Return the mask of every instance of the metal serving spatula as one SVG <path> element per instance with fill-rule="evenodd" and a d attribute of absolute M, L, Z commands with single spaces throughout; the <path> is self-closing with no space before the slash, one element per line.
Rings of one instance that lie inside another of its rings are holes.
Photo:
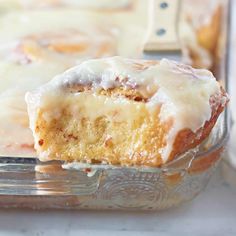
<path fill-rule="evenodd" d="M 182 53 L 180 45 L 178 28 L 179 28 L 181 9 L 181 0 L 149 0 L 148 5 L 149 3 L 148 16 L 148 28 L 147 35 L 144 46 L 144 53 L 143 55 L 144 59 L 148 59 L 157 60 L 164 58 L 177 61 L 181 61 Z"/>

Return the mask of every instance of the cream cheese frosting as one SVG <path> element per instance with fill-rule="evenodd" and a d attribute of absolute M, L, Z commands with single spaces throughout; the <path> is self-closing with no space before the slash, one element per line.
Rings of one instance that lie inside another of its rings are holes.
<path fill-rule="evenodd" d="M 137 58 L 142 58 L 143 42 L 145 37 L 147 25 L 147 5 L 146 1 L 140 0 L 124 0 L 116 2 L 109 0 L 95 1 L 73 0 L 69 1 L 63 0 L 45 0 L 41 1 L 33 0 L 0 0 L 0 10 L 1 14 L 0 23 L 1 27 L 0 36 L 0 72 L 1 76 L 0 85 L 0 129 L 3 137 L 8 135 L 8 127 L 19 126 L 20 124 L 20 129 L 13 128 L 16 134 L 11 135 L 11 145 L 22 144 L 23 139 L 18 137 L 24 136 L 31 132 L 28 130 L 26 106 L 24 102 L 24 95 L 26 91 L 32 90 L 48 81 L 56 75 L 84 60 L 97 57 L 119 55 L 124 57 Z M 198 43 L 196 30 L 203 24 L 202 19 L 211 19 L 215 8 L 220 4 L 222 4 L 222 0 L 217 0 L 217 4 L 214 2 L 215 7 L 209 12 L 206 6 L 212 1 L 208 1 L 204 4 L 204 15 L 198 8 L 203 8 L 200 4 L 196 3 L 192 0 L 185 0 L 183 6 L 183 15 L 180 30 L 180 37 L 183 42 L 183 59 L 185 63 L 192 63 L 191 56 L 192 51 L 200 57 L 196 66 L 207 68 L 211 68 L 213 60 L 210 53 Z M 84 40 L 88 45 L 88 49 L 71 53 L 56 51 L 57 47 L 53 47 L 53 43 L 61 45 L 66 41 L 66 46 L 77 44 L 82 45 Z M 18 120 L 18 111 L 12 104 L 20 103 L 24 111 Z M 12 97 L 8 102 L 4 92 L 14 97 L 14 103 Z M 23 128 L 19 121 L 23 116 L 25 121 Z M 33 137 L 30 137 L 28 143 L 33 144 Z M 191 5 L 192 10 L 187 9 Z M 196 17 L 196 23 L 192 22 Z M 149 89 L 154 89 L 150 85 Z M 9 123 L 10 119 L 14 123 Z M 8 116 L 8 119 L 2 118 Z M 161 93 L 160 89 L 158 97 Z M 2 140 L 0 140 L 0 148 Z"/>
<path fill-rule="evenodd" d="M 153 112 L 161 106 L 160 119 L 163 122 L 173 117 L 174 123 L 168 135 L 167 145 L 162 152 L 162 157 L 164 162 L 167 160 L 172 148 L 173 143 L 178 132 L 184 129 L 190 129 L 195 132 L 204 125 L 206 121 L 210 120 L 212 111 L 210 101 L 211 96 L 220 93 L 220 85 L 216 81 L 212 73 L 204 69 L 194 69 L 188 66 L 164 59 L 159 62 L 140 60 L 128 59 L 116 56 L 108 58 L 88 60 L 56 77 L 48 83 L 37 89 L 34 92 L 25 94 L 29 112 L 31 129 L 34 130 L 36 115 L 37 117 L 37 109 L 46 104 L 54 103 L 52 100 L 63 99 L 67 96 L 74 96 L 79 107 L 78 98 L 82 96 L 80 92 L 71 93 L 68 88 L 74 85 L 89 86 L 94 92 L 92 102 L 94 105 L 87 112 L 89 117 L 93 119 L 101 115 L 101 111 L 95 109 L 97 103 L 104 103 L 104 109 L 111 109 L 115 102 L 110 102 L 97 96 L 95 91 L 104 90 L 120 87 L 137 90 L 144 96 L 148 98 L 145 104 L 149 111 Z M 126 112 L 123 112 L 124 116 L 119 118 L 127 121 L 127 117 L 132 118 L 134 114 L 127 104 L 127 99 L 117 99 L 115 106 L 117 107 L 127 106 Z M 217 102 L 224 104 L 226 101 L 223 99 Z M 81 101 L 86 102 L 86 94 Z"/>

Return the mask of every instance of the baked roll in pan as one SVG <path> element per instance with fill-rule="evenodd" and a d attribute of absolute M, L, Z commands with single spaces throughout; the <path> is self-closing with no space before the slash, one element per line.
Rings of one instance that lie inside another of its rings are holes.
<path fill-rule="evenodd" d="M 178 155 L 200 144 L 209 134 L 219 115 L 227 104 L 228 98 L 224 90 L 215 79 L 211 72 L 203 69 L 194 69 L 188 66 L 164 59 L 158 62 L 154 61 L 136 60 L 116 57 L 88 60 L 58 76 L 48 83 L 33 91 L 26 94 L 26 99 L 30 121 L 30 126 L 33 132 L 36 150 L 41 161 L 58 160 L 69 162 L 104 163 L 115 165 L 132 166 L 148 166 L 157 167 L 172 160 Z"/>

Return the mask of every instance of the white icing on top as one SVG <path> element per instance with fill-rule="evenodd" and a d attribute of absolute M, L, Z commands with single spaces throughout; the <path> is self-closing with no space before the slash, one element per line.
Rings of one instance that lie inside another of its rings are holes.
<path fill-rule="evenodd" d="M 211 72 L 203 69 L 194 69 L 188 66 L 164 59 L 159 62 L 129 59 L 118 57 L 111 57 L 111 58 L 88 60 L 56 77 L 51 81 L 34 92 L 26 94 L 26 100 L 28 104 L 32 130 L 34 130 L 34 125 L 36 117 L 35 110 L 39 107 L 53 102 L 51 99 L 63 98 L 64 94 L 71 94 L 68 89 L 76 85 L 88 86 L 92 88 L 92 91 L 121 87 L 138 90 L 147 100 L 146 105 L 150 112 L 154 111 L 161 105 L 160 120 L 163 122 L 173 117 L 174 123 L 167 137 L 167 146 L 161 152 L 163 162 L 166 162 L 171 151 L 174 140 L 179 131 L 183 129 L 188 128 L 194 132 L 204 125 L 205 122 L 211 118 L 211 110 L 210 100 L 211 96 L 220 93 L 220 86 L 216 81 Z M 87 111 L 88 115 L 93 118 L 102 114 L 94 108 Z M 128 109 L 124 114 L 123 121 L 133 117 L 133 112 Z M 122 108 L 125 104 L 123 99 L 118 99 L 115 105 Z M 113 103 L 104 103 L 104 109 L 112 109 Z M 74 96 L 80 96 L 81 93 L 75 93 Z M 93 100 L 94 104 L 99 101 Z M 224 102 L 219 99 L 219 103 Z M 50 97 L 53 93 L 53 98 Z"/>
<path fill-rule="evenodd" d="M 105 0 L 96 1 L 92 0 L 44 0 L 40 1 L 36 0 L 0 0 L 1 21 L 0 44 L 0 78 L 0 93 L 10 93 L 9 101 L 0 94 L 0 131 L 3 137 L 11 137 L 8 142 L 20 144 L 24 141 L 22 137 L 27 137 L 27 143 L 32 144 L 33 140 L 27 123 L 28 119 L 24 99 L 25 92 L 34 89 L 48 81 L 56 75 L 68 68 L 83 60 L 96 57 L 101 55 L 96 53 L 102 48 L 100 42 L 110 45 L 105 56 L 120 55 L 125 57 L 138 58 L 142 57 L 143 40 L 145 36 L 147 25 L 147 6 L 146 1 L 140 0 L 123 0 L 119 1 Z M 210 54 L 198 44 L 196 37 L 196 28 L 202 25 L 202 19 L 211 19 L 213 12 L 206 7 L 212 1 L 204 0 L 204 4 L 198 4 L 198 1 L 192 0 L 185 0 L 183 4 L 183 20 L 180 25 L 180 36 L 182 40 L 185 51 L 193 50 L 201 59 L 201 67 L 210 68 L 212 61 Z M 65 53 L 58 53 L 50 49 L 48 50 L 47 44 L 55 40 L 49 35 L 56 34 L 64 34 L 64 38 L 68 43 L 79 42 L 84 36 L 89 45 L 88 50 L 76 53 L 69 54 Z M 37 49 L 39 49 L 39 55 L 33 63 L 25 64 L 27 57 L 24 53 L 15 49 L 18 45 L 23 46 L 28 46 L 28 41 L 23 41 L 32 35 L 35 36 Z M 19 102 L 25 110 L 19 116 L 18 111 L 15 107 Z M 81 32 L 81 36 L 69 35 L 68 31 L 74 30 Z M 24 127 L 17 128 L 22 117 L 26 122 Z M 217 0 L 217 3 L 213 0 L 214 6 L 212 9 L 223 3 L 223 0 Z M 193 28 L 188 19 L 190 14 L 192 20 L 197 21 Z M 120 11 L 101 11 L 95 9 L 116 9 Z M 9 127 L 15 127 L 11 130 L 16 134 L 9 135 Z M 1 142 L 7 143 L 5 138 L 0 141 L 0 153 L 1 151 Z M 186 60 L 186 56 L 184 53 L 184 62 L 192 63 Z M 90 8 L 90 10 L 82 10 L 81 7 Z M 19 155 L 22 155 L 21 149 L 18 149 Z M 41 9 L 41 7 L 47 7 L 46 11 Z M 107 29 L 111 30 L 110 34 L 107 34 Z M 8 123 L 10 119 L 13 123 Z M 61 7 L 53 8 L 60 5 Z M 46 45 L 42 44 L 42 40 Z"/>
<path fill-rule="evenodd" d="M 94 90 L 101 89 L 107 90 L 108 88 L 121 87 L 129 88 L 138 90 L 143 96 L 149 98 L 147 104 L 152 105 L 163 104 L 161 114 L 163 120 L 173 115 L 181 114 L 181 119 L 186 127 L 194 131 L 203 125 L 205 121 L 210 119 L 211 113 L 211 108 L 209 102 L 210 96 L 220 91 L 220 87 L 211 72 L 203 69 L 193 69 L 192 67 L 170 61 L 166 59 L 161 60 L 160 63 L 151 62 L 150 64 L 143 60 L 136 60 L 117 57 L 110 57 L 112 58 L 88 60 L 58 76 L 44 88 L 50 86 L 63 88 L 75 85 L 91 86 Z"/>
<path fill-rule="evenodd" d="M 100 1 L 94 0 L 85 0 L 87 1 L 81 0 L 40 0 L 42 1 L 34 0 L 16 0 L 22 5 L 26 8 L 49 7 L 56 7 L 61 6 L 86 8 L 105 9 L 121 9 L 129 6 L 132 5 L 133 0 L 121 0 L 117 1 L 105 0 L 98 0 Z"/>

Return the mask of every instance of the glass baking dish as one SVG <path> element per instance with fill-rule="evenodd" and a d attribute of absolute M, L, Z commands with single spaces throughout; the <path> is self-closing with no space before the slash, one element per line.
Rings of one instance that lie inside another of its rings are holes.
<path fill-rule="evenodd" d="M 73 209 L 112 209 L 145 210 L 158 210 L 173 207 L 192 199 L 205 188 L 212 174 L 216 168 L 223 155 L 229 132 L 229 119 L 228 108 L 224 113 L 220 116 L 208 139 L 198 147 L 185 153 L 178 157 L 173 161 L 159 168 L 149 168 L 125 167 L 102 165 L 84 165 L 72 166 L 57 162 L 51 162 L 41 163 L 36 158 L 20 157 L 12 157 L 2 156 L 0 159 L 0 207 L 26 207 L 39 209 L 46 208 Z M 218 46 L 220 51 L 214 61 L 214 73 L 224 87 L 227 89 L 228 61 L 228 49 L 229 21 L 230 15 L 228 11 L 230 2 L 224 10 L 223 25 Z"/>

